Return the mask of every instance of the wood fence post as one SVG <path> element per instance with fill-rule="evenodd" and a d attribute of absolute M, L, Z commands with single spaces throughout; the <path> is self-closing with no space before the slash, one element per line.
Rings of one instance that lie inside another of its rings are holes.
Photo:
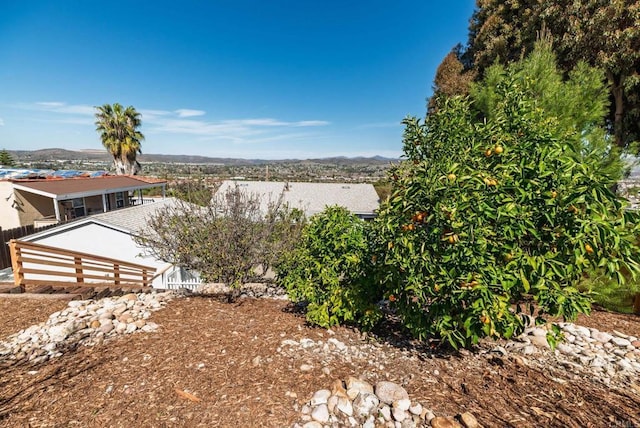
<path fill-rule="evenodd" d="M 76 278 L 76 282 L 81 283 L 85 282 L 84 281 L 83 270 L 82 263 L 82 259 L 83 258 L 75 256 L 77 257 L 74 257 L 75 268 Z"/>
<path fill-rule="evenodd" d="M 142 273 L 143 285 L 146 286 L 150 285 L 148 283 L 148 281 L 147 270 L 143 268 Z"/>
<path fill-rule="evenodd" d="M 114 264 L 114 283 L 115 285 L 119 285 L 120 283 L 120 273 L 119 266 L 118 264 Z"/>
<path fill-rule="evenodd" d="M 640 314 L 640 293 L 639 293 L 635 295 L 634 305 L 633 308 L 633 312 L 636 314 Z"/>
<path fill-rule="evenodd" d="M 14 284 L 21 287 L 21 292 L 25 292 L 24 278 L 24 274 L 22 269 L 23 265 L 22 264 L 21 251 L 15 239 L 11 239 L 9 245 L 12 264 L 12 268 L 14 276 Z"/>

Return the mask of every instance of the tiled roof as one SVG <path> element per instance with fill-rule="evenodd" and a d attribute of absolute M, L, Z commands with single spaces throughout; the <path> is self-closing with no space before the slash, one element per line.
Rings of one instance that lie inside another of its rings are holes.
<path fill-rule="evenodd" d="M 262 199 L 262 207 L 265 211 L 269 202 L 276 202 L 282 193 L 284 202 L 288 203 L 290 207 L 302 209 L 307 216 L 320 212 L 327 206 L 336 205 L 342 206 L 357 214 L 366 215 L 373 215 L 379 204 L 379 198 L 375 189 L 372 184 L 336 183 L 280 182 L 246 181 L 225 180 L 220 186 L 218 193 L 223 192 L 230 187 L 237 185 L 242 189 L 250 193 L 261 195 Z"/>

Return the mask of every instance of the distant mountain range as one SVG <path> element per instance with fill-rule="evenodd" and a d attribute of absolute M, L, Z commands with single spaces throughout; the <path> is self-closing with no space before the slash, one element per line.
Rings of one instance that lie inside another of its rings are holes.
<path fill-rule="evenodd" d="M 381 164 L 387 164 L 398 161 L 398 159 L 378 156 L 370 157 L 334 157 L 307 159 L 290 159 L 272 160 L 252 159 L 224 158 L 188 155 L 143 154 L 138 156 L 138 160 L 142 163 L 167 163 L 200 164 L 247 165 L 252 165 L 282 163 L 313 163 L 342 165 Z M 23 162 L 47 162 L 68 160 L 89 161 L 111 161 L 111 157 L 105 150 L 86 150 L 74 151 L 58 148 L 50 148 L 30 151 L 26 150 L 7 150 L 16 161 Z"/>

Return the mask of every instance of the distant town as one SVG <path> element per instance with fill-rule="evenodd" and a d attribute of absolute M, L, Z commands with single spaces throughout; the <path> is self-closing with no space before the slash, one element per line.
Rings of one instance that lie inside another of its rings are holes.
<path fill-rule="evenodd" d="M 399 159 L 379 157 L 359 157 L 355 158 L 337 157 L 300 160 L 296 159 L 274 160 L 219 158 L 213 158 L 201 156 L 143 154 L 138 156 L 138 160 L 142 164 L 143 174 L 171 180 L 192 177 L 204 177 L 221 180 L 235 178 L 250 180 L 334 182 L 375 183 L 386 179 L 386 172 L 392 164 L 397 163 Z M 45 169 L 108 170 L 112 168 L 112 157 L 104 150 L 95 150 L 73 151 L 61 149 L 44 149 L 32 151 L 7 150 L 19 168 Z"/>

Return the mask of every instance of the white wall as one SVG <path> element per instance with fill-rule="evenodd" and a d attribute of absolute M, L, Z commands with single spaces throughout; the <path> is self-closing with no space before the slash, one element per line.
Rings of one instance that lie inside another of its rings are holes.
<path fill-rule="evenodd" d="M 15 201 L 15 197 L 12 183 L 8 181 L 4 181 L 0 180 L 0 227 L 4 229 L 11 229 L 21 226 L 18 212 L 14 205 Z"/>
<path fill-rule="evenodd" d="M 121 231 L 97 224 L 87 223 L 73 229 L 68 229 L 55 234 L 51 233 L 34 239 L 29 239 L 29 242 L 61 248 L 71 251 L 77 251 L 99 256 L 111 258 L 154 268 L 158 272 L 168 266 L 168 264 L 149 256 L 140 255 L 144 251 L 137 246 L 130 235 Z M 32 275 L 28 278 L 54 280 L 59 278 L 50 276 L 46 277 L 42 275 L 37 276 Z M 160 276 L 151 284 L 157 288 L 162 288 L 162 277 Z M 96 280 L 87 280 L 87 282 L 96 282 Z"/>

